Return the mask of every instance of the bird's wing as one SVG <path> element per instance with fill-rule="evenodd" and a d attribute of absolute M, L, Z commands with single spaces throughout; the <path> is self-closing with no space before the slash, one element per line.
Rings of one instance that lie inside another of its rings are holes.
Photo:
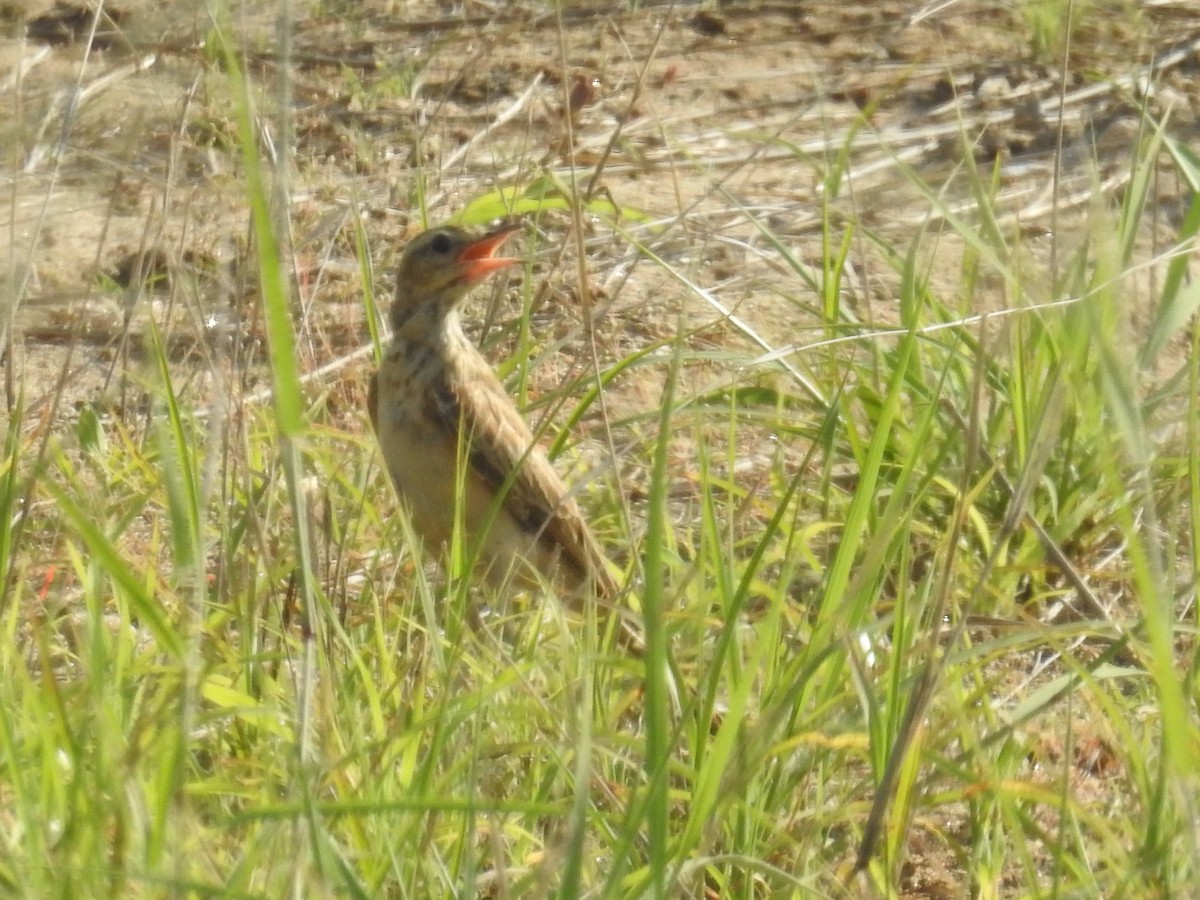
<path fill-rule="evenodd" d="M 454 434 L 461 426 L 470 437 L 469 460 L 472 469 L 495 493 L 503 492 L 505 509 L 525 532 L 537 540 L 550 546 L 580 583 L 592 582 L 594 590 L 603 596 L 615 595 L 617 586 L 605 564 L 605 558 L 580 511 L 563 483 L 493 372 L 481 357 L 474 357 L 429 397 L 426 415 Z"/>

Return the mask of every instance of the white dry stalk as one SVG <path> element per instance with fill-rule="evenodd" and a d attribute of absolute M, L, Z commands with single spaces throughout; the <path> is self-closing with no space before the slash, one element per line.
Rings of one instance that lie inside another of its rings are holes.
<path fill-rule="evenodd" d="M 157 61 L 158 53 L 150 53 L 130 63 L 115 67 L 94 79 L 85 86 L 78 85 L 70 90 L 59 92 L 48 108 L 38 129 L 38 141 L 30 151 L 23 169 L 24 174 L 30 174 L 39 170 L 44 160 L 51 157 L 59 139 L 48 141 L 42 140 L 51 123 L 59 119 L 67 127 L 85 103 L 116 84 L 147 69 Z"/>
<path fill-rule="evenodd" d="M 46 59 L 50 53 L 50 48 L 46 46 L 40 46 L 31 53 L 24 53 L 14 66 L 12 72 L 0 84 L 0 94 L 17 89 L 26 75 L 37 65 Z M 28 47 L 22 47 L 22 51 L 28 50 Z"/>

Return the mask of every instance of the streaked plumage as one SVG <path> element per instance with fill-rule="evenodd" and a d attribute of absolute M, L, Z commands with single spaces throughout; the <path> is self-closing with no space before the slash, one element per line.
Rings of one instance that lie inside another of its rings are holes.
<path fill-rule="evenodd" d="M 516 229 L 506 228 L 478 238 L 456 227 L 430 229 L 414 239 L 403 252 L 391 314 L 393 338 L 369 391 L 370 413 L 391 478 L 415 528 L 431 552 L 440 553 L 452 538 L 460 480 L 459 452 L 463 453 L 461 506 L 468 551 L 477 551 L 478 570 L 493 584 L 535 584 L 540 576 L 574 599 L 595 595 L 611 599 L 618 589 L 601 551 L 578 507 L 486 360 L 462 332 L 458 308 L 472 286 L 518 260 L 494 256 L 499 247 Z"/>

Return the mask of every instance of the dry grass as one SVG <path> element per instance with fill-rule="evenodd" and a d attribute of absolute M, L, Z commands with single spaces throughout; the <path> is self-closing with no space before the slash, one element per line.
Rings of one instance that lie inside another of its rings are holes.
<path fill-rule="evenodd" d="M 1200 169 L 1192 152 L 1200 106 L 1190 69 L 1200 41 L 1186 3 L 1078 9 L 1060 4 L 907 6 L 767 3 L 556 9 L 534 0 L 514 6 L 467 5 L 462 19 L 420 2 L 298 9 L 285 58 L 266 11 L 232 10 L 221 21 L 131 2 L 103 16 L 1 11 L 41 37 L 4 48 L 5 274 L 6 446 L 0 469 L 0 619 L 11 638 L 0 653 L 0 884 L 13 894 L 511 896 L 1184 895 L 1196 884 L 1194 683 L 1197 382 L 1191 262 Z M 475 308 L 476 334 L 574 479 L 648 621 L 648 659 L 624 659 L 546 598 L 488 598 L 424 565 L 379 469 L 361 405 L 397 249 L 425 222 L 490 219 L 504 205 L 527 218 L 526 275 Z"/>

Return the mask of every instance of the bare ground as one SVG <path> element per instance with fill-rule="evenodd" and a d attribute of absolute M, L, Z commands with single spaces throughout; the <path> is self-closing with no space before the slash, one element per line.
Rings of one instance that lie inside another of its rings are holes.
<path fill-rule="evenodd" d="M 533 322 L 548 350 L 531 376 L 530 396 L 587 369 L 585 342 L 591 332 L 603 359 L 616 359 L 673 335 L 682 321 L 695 348 L 725 355 L 692 373 L 692 390 L 711 385 L 728 367 L 823 336 L 809 277 L 820 282 L 826 229 L 853 242 L 842 298 L 868 325 L 894 323 L 895 274 L 877 246 L 906 247 L 924 228 L 934 289 L 953 299 L 965 250 L 945 215 L 976 216 L 970 169 L 993 173 L 1001 230 L 1024 236 L 1031 269 L 1048 272 L 1052 246 L 1063 255 L 1097 208 L 1118 204 L 1151 113 L 1183 141 L 1200 137 L 1200 27 L 1189 0 L 1093 7 L 1075 29 L 1067 56 L 1052 32 L 1040 46 L 1028 21 L 1009 5 L 976 0 L 915 10 L 905 3 L 776 2 L 572 5 L 558 18 L 540 4 L 332 3 L 298 12 L 290 52 L 278 45 L 274 20 L 250 4 L 221 24 L 260 90 L 260 152 L 270 159 L 295 131 L 288 213 L 301 362 L 347 428 L 360 428 L 367 331 L 353 229 L 363 223 L 380 297 L 388 293 L 390 264 L 418 221 L 422 195 L 433 219 L 446 218 L 492 188 L 552 175 L 567 185 L 574 160 L 581 191 L 596 174 L 595 193 L 650 218 L 624 222 L 628 234 L 587 216 L 584 297 L 568 213 L 544 215 L 535 238 Z M 0 3 L 0 133 L 7 214 L 0 217 L 0 288 L 7 401 L 21 385 L 30 410 L 68 426 L 80 404 L 136 405 L 150 319 L 160 325 L 196 406 L 211 403 L 213 360 L 235 351 L 251 361 L 263 353 L 233 95 L 210 20 L 199 3 L 126 1 L 94 11 L 67 3 Z M 1145 327 L 1159 256 L 1190 199 L 1186 187 L 1164 168 L 1139 246 L 1143 278 L 1129 280 L 1129 326 Z M 955 860 L 915 831 L 907 877 L 911 896 L 959 896 Z M 661 371 L 614 383 L 608 413 L 632 428 L 657 408 Z M 992 310 L 1053 298 L 1048 274 L 1041 297 L 1012 296 L 1002 277 L 970 300 Z M 1103 747 L 1079 761 L 1077 779 L 1104 781 Z M 515 316 L 514 300 L 498 295 L 479 316 L 503 324 Z M 239 366 L 242 396 L 264 399 L 252 367 Z M 290 120 L 273 113 L 285 69 L 292 99 Z M 805 353 L 793 352 L 779 377 L 804 380 Z M 630 233 L 672 268 L 646 264 Z M 746 447 L 750 463 L 772 451 Z M 1049 738 L 1047 763 L 1062 764 Z"/>
<path fill-rule="evenodd" d="M 294 27 L 292 92 L 296 141 L 290 212 L 296 281 L 311 369 L 364 340 L 351 224 L 364 219 L 377 272 L 386 273 L 412 222 L 414 199 L 423 191 L 432 217 L 445 217 L 496 184 L 521 183 L 548 171 L 564 177 L 571 157 L 614 201 L 668 225 L 644 237 L 686 277 L 740 316 L 741 330 L 701 294 L 645 265 L 599 223 L 589 233 L 588 263 L 614 353 L 674 329 L 681 299 L 692 322 L 774 348 L 797 342 L 813 324 L 805 291 L 781 251 L 819 273 L 823 220 L 853 222 L 901 248 L 918 229 L 939 227 L 917 180 L 967 218 L 973 207 L 965 167 L 997 168 L 1004 226 L 1065 244 L 1102 193 L 1118 197 L 1144 124 L 1139 107 L 1171 116 L 1172 133 L 1184 139 L 1198 131 L 1196 24 L 1183 3 L 1090 14 L 1075 36 L 1068 76 L 1035 52 L 1016 13 L 992 3 L 961 3 L 924 17 L 899 4 L 658 4 L 620 15 L 576 3 L 560 22 L 543 11 L 475 4 L 452 16 L 440 4 L 362 5 L 353 16 L 301 16 Z M 4 6 L 10 37 L 3 50 L 9 214 L 0 225 L 7 303 L 23 368 L 48 367 L 28 386 L 53 388 L 64 341 L 82 340 L 69 383 L 84 400 L 122 337 L 143 340 L 145 314 L 157 315 L 181 348 L 224 327 L 252 329 L 243 260 L 247 224 L 229 87 L 214 64 L 213 25 L 199 10 L 135 2 L 108 6 L 88 54 L 91 16 L 71 5 Z M 860 236 L 845 294 L 866 322 L 893 320 L 891 271 Z M 262 83 L 264 108 L 282 73 L 272 22 L 232 17 L 247 69 Z M 558 300 L 577 269 L 569 256 L 545 252 L 538 289 Z M 962 248 L 947 230 L 931 263 L 938 286 L 952 294 Z M 1156 217 L 1168 235 L 1187 198 L 1182 186 L 1164 177 Z M 137 292 L 138 258 L 156 252 L 142 267 L 164 276 Z M 561 236 L 566 217 L 544 226 L 549 244 Z M 849 157 L 840 179 L 829 176 L 840 153 Z M 199 289 L 182 290 L 187 272 L 203 279 Z M 1147 259 L 1161 235 L 1145 235 Z M 759 227 L 786 242 L 773 247 Z M 998 291 L 997 306 L 1019 301 Z M 262 122 L 272 140 L 281 124 Z"/>

